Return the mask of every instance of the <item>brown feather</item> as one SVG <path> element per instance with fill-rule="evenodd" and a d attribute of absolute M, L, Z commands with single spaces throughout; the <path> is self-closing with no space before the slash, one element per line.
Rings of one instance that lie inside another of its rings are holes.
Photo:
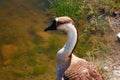
<path fill-rule="evenodd" d="M 80 58 L 75 61 L 77 62 L 74 62 L 74 61 L 76 57 L 74 56 L 72 56 L 71 64 L 65 72 L 64 75 L 64 79 L 67 80 L 103 80 L 102 77 L 95 66 L 92 66 L 94 65 L 90 63 L 83 59 L 80 59 Z"/>
<path fill-rule="evenodd" d="M 71 23 L 76 26 L 75 22 L 70 18 L 66 16 L 64 17 L 59 17 L 59 21 L 58 19 L 56 26 L 58 27 L 59 25 L 67 23 Z"/>

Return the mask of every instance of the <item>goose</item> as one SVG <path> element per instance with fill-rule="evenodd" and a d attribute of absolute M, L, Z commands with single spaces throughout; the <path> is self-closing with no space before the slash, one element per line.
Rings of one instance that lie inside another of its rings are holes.
<path fill-rule="evenodd" d="M 61 30 L 66 32 L 68 36 L 68 39 L 64 46 L 57 52 L 57 56 L 55 57 L 57 57 L 56 62 L 57 60 L 56 66 L 57 66 L 56 68 L 57 80 L 103 80 L 102 76 L 101 75 L 95 66 L 89 62 L 88 62 L 84 59 L 78 57 L 73 54 L 73 51 L 76 45 L 77 39 L 77 31 L 75 27 L 75 23 L 70 17 L 66 16 L 61 16 L 63 17 L 57 17 L 53 20 L 51 25 L 44 30 L 44 31 L 55 30 Z"/>

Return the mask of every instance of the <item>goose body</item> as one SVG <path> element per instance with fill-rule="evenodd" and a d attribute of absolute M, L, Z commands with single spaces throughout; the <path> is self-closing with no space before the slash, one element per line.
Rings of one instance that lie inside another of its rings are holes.
<path fill-rule="evenodd" d="M 47 29 L 46 27 L 45 31 L 52 30 L 60 30 L 65 31 L 68 35 L 68 39 L 66 43 L 57 53 L 57 66 L 56 70 L 57 76 L 57 80 L 103 80 L 102 77 L 99 72 L 94 65 L 90 63 L 83 59 L 79 58 L 73 54 L 73 51 L 75 47 L 77 40 L 77 31 L 75 27 L 75 23 L 74 22 L 70 17 L 65 16 L 63 17 L 59 17 L 55 18 L 55 21 L 54 19 L 52 23 Z"/>

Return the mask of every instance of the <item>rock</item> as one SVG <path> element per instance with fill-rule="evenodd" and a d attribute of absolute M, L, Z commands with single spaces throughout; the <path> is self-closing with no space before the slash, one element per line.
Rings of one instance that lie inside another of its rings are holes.
<path fill-rule="evenodd" d="M 120 33 L 118 33 L 117 36 L 118 42 L 120 42 Z"/>
<path fill-rule="evenodd" d="M 12 56 L 13 58 L 13 56 L 17 51 L 18 50 L 17 46 L 13 45 L 3 45 L 2 48 L 2 54 L 1 54 L 3 59 L 6 60 L 10 59 Z"/>

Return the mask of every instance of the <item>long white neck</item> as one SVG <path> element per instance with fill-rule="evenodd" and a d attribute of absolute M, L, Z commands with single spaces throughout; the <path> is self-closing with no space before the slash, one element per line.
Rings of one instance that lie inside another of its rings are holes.
<path fill-rule="evenodd" d="M 64 29 L 64 31 L 66 31 L 68 35 L 68 39 L 66 43 L 63 47 L 63 48 L 58 51 L 57 56 L 57 74 L 58 80 L 62 80 L 61 79 L 65 71 L 69 66 L 70 64 L 70 60 L 69 62 L 70 57 L 68 56 L 72 55 L 72 52 L 76 44 L 77 40 L 77 32 L 75 26 L 72 24 L 69 24 L 62 26 Z"/>
<path fill-rule="evenodd" d="M 70 56 L 71 55 L 74 48 L 76 44 L 77 38 L 77 32 L 74 26 L 72 27 L 71 25 L 70 30 L 69 32 L 68 30 L 68 39 L 66 43 L 63 48 L 64 48 L 64 50 L 62 54 L 66 55 L 66 57 Z"/>
<path fill-rule="evenodd" d="M 63 47 L 63 48 L 59 50 L 57 55 L 59 55 L 57 57 L 69 57 L 71 55 L 74 48 L 76 44 L 77 40 L 77 31 L 74 25 L 72 24 L 67 24 L 69 25 L 65 25 L 65 31 L 67 32 L 68 38 L 67 42 L 66 43 Z M 60 55 L 61 55 L 62 56 L 60 56 Z"/>

